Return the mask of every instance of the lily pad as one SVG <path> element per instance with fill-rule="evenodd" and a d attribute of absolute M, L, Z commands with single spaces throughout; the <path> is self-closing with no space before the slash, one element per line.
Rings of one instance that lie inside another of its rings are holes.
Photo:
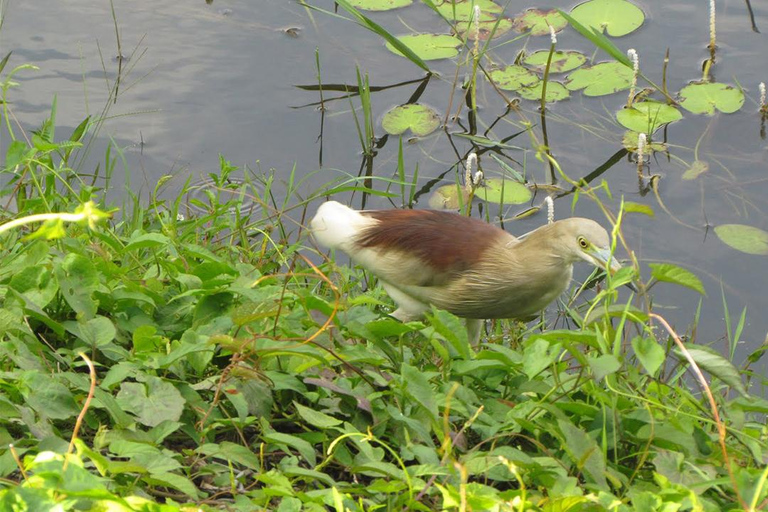
<path fill-rule="evenodd" d="M 411 4 L 413 0 L 347 0 L 354 7 L 365 10 L 374 11 L 385 11 L 407 6 Z"/>
<path fill-rule="evenodd" d="M 577 51 L 557 51 L 552 54 L 552 59 L 550 65 L 550 73 L 561 73 L 570 71 L 579 67 L 586 62 L 586 56 Z M 549 50 L 540 50 L 526 57 L 524 61 L 527 65 L 544 70 L 549 57 Z"/>
<path fill-rule="evenodd" d="M 491 71 L 490 77 L 499 88 L 506 90 L 518 90 L 524 87 L 534 85 L 539 79 L 537 75 L 532 71 L 520 65 L 511 65 L 504 68 Z"/>
<path fill-rule="evenodd" d="M 724 243 L 735 249 L 745 253 L 757 255 L 768 255 L 768 232 L 758 228 L 746 225 L 736 224 L 725 224 L 714 227 L 716 234 Z"/>
<path fill-rule="evenodd" d="M 626 128 L 638 132 L 650 134 L 663 125 L 682 119 L 682 114 L 674 107 L 665 103 L 650 100 L 632 104 L 632 108 L 626 108 L 617 112 L 616 116 L 619 123 Z"/>
<path fill-rule="evenodd" d="M 448 184 L 440 187 L 433 192 L 428 201 L 430 208 L 441 210 L 457 210 L 468 201 L 468 194 L 465 188 L 454 184 Z"/>
<path fill-rule="evenodd" d="M 474 6 L 479 6 L 481 13 L 481 21 L 486 21 L 494 19 L 493 15 L 502 13 L 504 8 L 490 0 L 462 0 L 457 1 L 447 0 L 441 3 L 435 2 L 437 10 L 442 16 L 451 21 L 467 21 L 473 19 L 474 15 Z"/>
<path fill-rule="evenodd" d="M 502 18 L 501 20 L 493 19 L 479 21 L 479 38 L 482 42 L 488 40 L 493 33 L 493 38 L 499 37 L 509 32 L 513 26 L 513 20 L 509 18 Z M 475 40 L 475 25 L 473 21 L 466 21 L 457 23 L 457 32 L 466 39 Z"/>
<path fill-rule="evenodd" d="M 622 141 L 623 146 L 628 150 L 636 154 L 638 150 L 638 140 L 640 133 L 633 131 L 627 131 L 624 135 Z M 650 142 L 645 145 L 643 153 L 649 155 L 655 152 L 663 152 L 667 150 L 667 145 L 659 142 Z"/>
<path fill-rule="evenodd" d="M 522 204 L 528 202 L 532 195 L 530 189 L 523 184 L 519 182 L 502 178 L 491 178 L 484 181 L 484 186 L 479 187 L 475 192 L 475 196 L 490 203 L 500 203 L 508 205 L 513 204 Z"/>
<path fill-rule="evenodd" d="M 633 70 L 618 62 L 603 62 L 593 66 L 579 69 L 571 73 L 568 77 L 565 86 L 570 90 L 575 90 L 584 89 L 583 93 L 587 96 L 601 96 L 611 94 L 619 91 L 628 89 L 632 84 Z"/>
<path fill-rule="evenodd" d="M 608 35 L 615 37 L 623 36 L 632 32 L 641 26 L 645 17 L 641 9 L 627 0 L 590 0 L 576 6 L 571 12 L 571 16 L 584 26 L 594 28 L 600 32 L 606 31 Z"/>
<path fill-rule="evenodd" d="M 546 102 L 553 102 L 563 100 L 568 98 L 570 94 L 569 92 L 561 83 L 557 82 L 549 81 L 547 85 L 546 98 L 545 97 Z M 522 98 L 530 100 L 541 100 L 543 81 L 539 81 L 539 82 L 531 86 L 521 88 L 518 92 Z"/>
<path fill-rule="evenodd" d="M 451 35 L 445 34 L 419 34 L 417 35 L 408 35 L 398 36 L 399 40 L 408 47 L 419 57 L 423 60 L 435 60 L 455 57 L 459 52 L 458 48 L 463 44 L 461 40 Z M 387 42 L 386 47 L 395 54 L 401 56 L 403 55 Z"/>
<path fill-rule="evenodd" d="M 393 108 L 386 113 L 382 120 L 382 126 L 387 133 L 394 135 L 399 135 L 410 129 L 413 134 L 420 137 L 425 136 L 434 131 L 440 125 L 440 118 L 437 113 L 429 107 L 418 104 L 405 104 Z"/>
<path fill-rule="evenodd" d="M 528 9 L 523 13 L 519 15 L 515 18 L 515 29 L 522 32 L 530 31 L 531 35 L 537 36 L 550 34 L 550 26 L 557 32 L 561 31 L 567 26 L 568 22 L 555 10 Z"/>
<path fill-rule="evenodd" d="M 742 90 L 726 84 L 720 83 L 714 83 L 701 82 L 690 84 L 684 87 L 679 93 L 681 99 L 680 105 L 687 110 L 696 114 L 704 114 L 713 115 L 717 109 L 724 113 L 732 113 L 738 111 L 742 106 L 745 100 L 744 95 Z"/>
<path fill-rule="evenodd" d="M 707 162 L 699 160 L 695 160 L 687 170 L 683 173 L 682 178 L 684 180 L 693 180 L 702 174 L 709 170 L 709 165 Z"/>

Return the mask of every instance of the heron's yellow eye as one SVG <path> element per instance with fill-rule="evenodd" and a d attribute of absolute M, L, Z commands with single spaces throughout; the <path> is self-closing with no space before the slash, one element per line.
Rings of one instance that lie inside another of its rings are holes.
<path fill-rule="evenodd" d="M 589 242 L 582 236 L 581 235 L 578 239 L 578 242 L 581 248 L 585 249 L 589 246 Z"/>

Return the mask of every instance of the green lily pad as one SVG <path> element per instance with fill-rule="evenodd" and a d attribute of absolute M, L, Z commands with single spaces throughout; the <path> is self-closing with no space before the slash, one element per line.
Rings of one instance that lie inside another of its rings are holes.
<path fill-rule="evenodd" d="M 557 82 L 549 81 L 547 85 L 546 98 L 545 97 L 546 102 L 553 102 L 563 100 L 568 98 L 570 94 L 569 92 L 561 83 Z M 539 81 L 539 82 L 531 86 L 520 88 L 518 92 L 522 98 L 530 100 L 541 100 L 543 81 Z"/>
<path fill-rule="evenodd" d="M 617 112 L 616 116 L 619 123 L 626 128 L 638 132 L 650 134 L 663 125 L 682 119 L 682 115 L 675 107 L 656 101 L 649 100 L 641 102 L 634 103 L 631 108 L 626 108 Z"/>
<path fill-rule="evenodd" d="M 411 4 L 413 0 L 347 0 L 354 7 L 365 10 L 374 11 L 386 11 L 407 6 Z"/>
<path fill-rule="evenodd" d="M 638 149 L 638 140 L 640 133 L 633 131 L 626 131 L 622 139 L 622 143 L 625 148 L 633 153 L 637 153 Z M 667 145 L 659 142 L 650 142 L 645 145 L 643 153 L 649 155 L 655 152 L 663 152 L 667 150 Z"/>
<path fill-rule="evenodd" d="M 611 94 L 619 91 L 628 89 L 632 84 L 633 70 L 618 62 L 603 62 L 593 66 L 579 69 L 571 73 L 568 77 L 565 86 L 570 90 L 575 90 L 584 89 L 583 93 L 587 96 L 601 96 Z"/>
<path fill-rule="evenodd" d="M 437 113 L 429 107 L 418 104 L 405 104 L 393 108 L 386 113 L 382 120 L 382 127 L 388 133 L 394 135 L 399 135 L 410 129 L 413 134 L 420 137 L 425 136 L 434 131 L 440 124 L 440 118 Z"/>
<path fill-rule="evenodd" d="M 687 170 L 683 173 L 682 178 L 684 180 L 693 180 L 702 174 L 709 170 L 709 165 L 707 162 L 699 160 L 695 160 Z"/>
<path fill-rule="evenodd" d="M 600 32 L 606 31 L 608 35 L 615 37 L 623 36 L 632 32 L 642 25 L 645 17 L 641 9 L 627 0 L 590 0 L 576 6 L 571 12 L 571 16 L 584 26 L 594 28 Z"/>
<path fill-rule="evenodd" d="M 480 21 L 479 26 L 479 38 L 482 42 L 488 40 L 493 33 L 493 38 L 497 38 L 509 32 L 513 26 L 513 21 L 509 18 L 502 18 L 501 20 L 493 19 Z M 456 27 L 457 31 L 464 39 L 475 40 L 475 25 L 473 21 L 465 21 L 463 22 L 458 22 Z"/>
<path fill-rule="evenodd" d="M 442 16 L 451 21 L 467 21 L 474 18 L 474 6 L 479 6 L 481 13 L 481 21 L 486 21 L 494 19 L 493 15 L 502 13 L 504 8 L 490 0 L 474 0 L 474 2 L 467 0 L 459 0 L 454 2 L 453 0 L 447 0 L 441 3 L 435 2 L 437 10 Z"/>
<path fill-rule="evenodd" d="M 561 73 L 570 71 L 579 67 L 586 62 L 586 56 L 577 51 L 557 51 L 552 54 L 552 59 L 550 65 L 550 73 Z M 549 50 L 540 50 L 526 57 L 524 61 L 527 65 L 544 70 L 549 57 Z"/>
<path fill-rule="evenodd" d="M 538 36 L 550 34 L 550 25 L 558 33 L 567 26 L 568 22 L 555 10 L 528 9 L 523 13 L 519 15 L 515 18 L 515 29 L 522 32 L 530 31 L 531 35 Z"/>
<path fill-rule="evenodd" d="M 419 57 L 423 60 L 434 60 L 455 57 L 459 52 L 458 48 L 463 44 L 461 40 L 451 35 L 443 34 L 419 34 L 417 35 L 408 35 L 398 36 L 399 40 L 408 47 Z M 403 55 L 387 42 L 386 47 L 395 54 L 401 56 Z"/>
<path fill-rule="evenodd" d="M 468 198 L 468 193 L 464 187 L 453 184 L 449 184 L 440 187 L 433 192 L 428 201 L 430 208 L 441 210 L 458 210 L 463 205 L 467 204 Z"/>
<path fill-rule="evenodd" d="M 491 203 L 514 204 L 523 204 L 530 200 L 532 194 L 529 188 L 520 182 L 498 178 L 491 178 L 484 181 L 484 186 L 479 187 L 475 192 L 475 196 L 483 200 Z"/>
<path fill-rule="evenodd" d="M 745 253 L 757 255 L 768 255 L 768 232 L 758 228 L 746 225 L 736 224 L 725 224 L 714 227 L 716 234 L 724 243 L 735 249 Z"/>
<path fill-rule="evenodd" d="M 680 105 L 687 110 L 696 114 L 705 114 L 712 115 L 717 110 L 726 113 L 732 113 L 738 111 L 742 106 L 745 100 L 743 91 L 727 84 L 699 82 L 690 84 L 684 87 L 679 93 L 681 99 Z"/>
<path fill-rule="evenodd" d="M 539 79 L 537 75 L 532 71 L 520 65 L 511 65 L 504 68 L 491 71 L 490 77 L 499 88 L 506 90 L 518 90 L 523 87 L 534 85 Z"/>

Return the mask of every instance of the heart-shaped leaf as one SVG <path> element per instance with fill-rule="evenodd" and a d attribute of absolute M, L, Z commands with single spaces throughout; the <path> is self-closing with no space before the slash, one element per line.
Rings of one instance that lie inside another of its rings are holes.
<path fill-rule="evenodd" d="M 410 129 L 414 135 L 422 137 L 427 135 L 435 130 L 440 125 L 440 119 L 437 113 L 429 107 L 418 104 L 407 104 L 394 107 L 385 114 L 382 120 L 382 126 L 386 132 L 394 135 L 398 135 Z"/>
<path fill-rule="evenodd" d="M 592 27 L 601 32 L 605 31 L 608 35 L 616 37 L 623 36 L 632 32 L 642 25 L 645 16 L 641 9 L 627 0 L 590 0 L 576 6 L 571 12 L 571 16 L 586 27 Z"/>
<path fill-rule="evenodd" d="M 550 34 L 550 25 L 557 33 L 567 26 L 567 21 L 555 10 L 528 9 L 523 13 L 519 15 L 515 18 L 515 28 L 520 32 L 530 31 L 531 35 L 537 36 Z"/>
<path fill-rule="evenodd" d="M 496 19 L 482 20 L 479 23 L 479 39 L 486 42 L 490 37 L 497 38 L 507 33 L 513 28 L 513 20 L 509 18 L 501 18 L 500 20 Z M 457 22 L 456 29 L 459 34 L 466 39 L 473 40 L 476 38 L 476 31 L 474 21 Z"/>
<path fill-rule="evenodd" d="M 535 73 L 525 67 L 518 65 L 511 65 L 504 68 L 491 71 L 490 76 L 494 83 L 500 88 L 506 90 L 518 90 L 523 87 L 534 85 L 539 79 Z"/>
<path fill-rule="evenodd" d="M 587 96 L 600 96 L 609 94 L 624 90 L 629 88 L 632 82 L 633 70 L 618 62 L 604 62 L 590 67 L 578 69 L 569 75 L 565 85 L 570 90 L 575 90 L 584 89 L 583 93 Z"/>
<path fill-rule="evenodd" d="M 552 59 L 550 65 L 550 73 L 560 73 L 567 72 L 579 67 L 586 62 L 586 56 L 576 51 L 557 51 L 552 54 Z M 540 50 L 526 57 L 524 61 L 527 65 L 544 70 L 550 54 L 549 50 Z"/>
<path fill-rule="evenodd" d="M 488 202 L 498 204 L 523 204 L 530 200 L 532 193 L 525 185 L 516 181 L 499 178 L 491 178 L 484 181 L 484 185 L 478 188 L 475 192 L 476 197 Z"/>
<path fill-rule="evenodd" d="M 663 125 L 682 119 L 682 114 L 673 106 L 650 100 L 632 104 L 632 108 L 626 108 L 617 112 L 616 116 L 619 123 L 630 130 L 643 133 L 650 134 Z"/>
<path fill-rule="evenodd" d="M 455 57 L 458 53 L 458 48 L 463 44 L 462 41 L 454 36 L 446 34 L 419 34 L 417 35 L 408 35 L 398 36 L 399 41 L 413 51 L 417 56 L 423 60 L 435 60 Z M 385 46 L 395 54 L 401 56 L 403 55 L 389 43 Z"/>
<path fill-rule="evenodd" d="M 732 113 L 738 111 L 743 105 L 745 98 L 742 90 L 726 84 L 700 82 L 690 84 L 684 87 L 679 93 L 681 99 L 680 105 L 687 110 L 696 114 L 704 114 L 713 115 L 717 109 L 724 113 Z"/>
<path fill-rule="evenodd" d="M 725 224 L 714 227 L 716 234 L 724 243 L 739 251 L 750 254 L 759 255 L 768 255 L 768 232 L 752 226 L 737 224 Z"/>
<path fill-rule="evenodd" d="M 487 21 L 493 19 L 493 15 L 502 13 L 504 8 L 490 0 L 448 0 L 441 2 L 435 2 L 437 10 L 442 16 L 450 21 L 467 21 L 474 18 L 474 6 L 480 7 L 481 17 L 481 21 Z"/>
<path fill-rule="evenodd" d="M 458 210 L 463 205 L 467 204 L 469 197 L 465 187 L 455 184 L 449 184 L 440 187 L 433 192 L 428 201 L 430 208 L 441 210 Z"/>
<path fill-rule="evenodd" d="M 563 100 L 568 98 L 570 94 L 568 90 L 561 83 L 557 82 L 549 81 L 547 86 L 545 102 L 553 102 Z M 543 80 L 531 86 L 521 88 L 518 92 L 522 98 L 530 100 L 540 100 L 542 95 Z"/>
<path fill-rule="evenodd" d="M 707 162 L 700 160 L 695 160 L 687 170 L 683 173 L 682 178 L 684 180 L 693 180 L 702 174 L 709 170 L 709 165 Z"/>
<path fill-rule="evenodd" d="M 622 139 L 622 143 L 625 148 L 633 153 L 637 153 L 638 149 L 638 140 L 640 133 L 633 131 L 626 131 Z M 667 145 L 663 143 L 650 141 L 652 142 L 646 142 L 643 151 L 644 154 L 649 155 L 655 152 L 662 152 L 667 150 Z"/>

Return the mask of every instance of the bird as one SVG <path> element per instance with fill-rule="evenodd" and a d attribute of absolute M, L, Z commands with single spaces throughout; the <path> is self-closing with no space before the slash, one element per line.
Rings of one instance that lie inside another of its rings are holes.
<path fill-rule="evenodd" d="M 327 201 L 321 205 L 310 222 L 310 230 L 315 240 L 324 246 L 344 252 L 355 262 L 377 276 L 385 290 L 398 306 L 391 316 L 404 322 L 420 319 L 433 305 L 466 320 L 469 339 L 473 345 L 478 343 L 483 320 L 501 318 L 524 320 L 537 315 L 566 290 L 572 278 L 574 263 L 584 261 L 604 270 L 614 272 L 622 267 L 611 254 L 609 233 L 598 223 L 588 218 L 567 218 L 540 227 L 518 238 L 501 228 L 478 219 L 446 211 L 410 209 L 356 210 L 335 201 Z"/>

